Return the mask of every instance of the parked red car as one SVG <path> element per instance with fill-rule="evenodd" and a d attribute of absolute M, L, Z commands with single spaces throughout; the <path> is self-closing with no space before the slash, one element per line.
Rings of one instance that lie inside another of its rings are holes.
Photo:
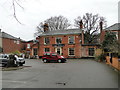
<path fill-rule="evenodd" d="M 43 54 L 45 55 L 42 56 L 42 61 L 45 63 L 52 61 L 55 61 L 60 63 L 65 62 L 66 62 L 66 60 L 63 56 L 59 55 L 56 53 L 51 52 L 47 52 Z"/>

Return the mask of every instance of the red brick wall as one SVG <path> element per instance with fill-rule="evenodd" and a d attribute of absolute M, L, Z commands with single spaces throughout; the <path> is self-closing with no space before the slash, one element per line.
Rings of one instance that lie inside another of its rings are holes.
<path fill-rule="evenodd" d="M 16 45 L 15 40 L 6 38 L 2 38 L 3 42 L 2 40 L 3 44 L 2 42 L 3 46 L 3 53 L 11 53 L 17 50 L 21 52 L 21 50 L 24 46 L 24 42 L 23 44 L 20 40 L 18 45 L 17 43 Z"/>
<path fill-rule="evenodd" d="M 62 44 L 64 44 L 66 45 L 62 47 L 62 50 L 63 56 L 67 58 L 68 56 L 69 58 L 68 53 L 68 48 L 74 48 L 75 50 L 75 56 L 73 57 L 78 58 L 80 58 L 80 54 L 81 56 L 80 51 L 80 46 L 81 48 L 80 44 L 79 40 L 80 42 L 80 36 L 78 35 L 58 35 L 56 36 L 48 36 L 50 40 L 50 44 L 48 45 L 44 45 L 44 36 L 39 38 L 40 46 L 38 55 L 41 56 L 42 56 L 44 52 L 44 48 L 50 48 L 51 53 L 52 52 L 55 52 L 55 47 L 52 46 L 52 44 L 56 44 L 55 40 L 57 36 L 58 37 L 62 37 Z M 70 45 L 69 43 L 68 45 L 68 37 L 70 36 L 74 36 L 75 38 L 75 44 Z"/>
<path fill-rule="evenodd" d="M 100 43 L 102 43 L 104 39 L 104 37 L 106 33 L 103 29 L 100 36 Z"/>
<path fill-rule="evenodd" d="M 81 57 L 93 57 L 96 55 L 97 51 L 96 53 L 97 46 L 82 46 L 81 50 L 82 52 L 81 53 Z M 89 48 L 94 48 L 95 53 L 94 51 L 94 55 L 95 54 L 94 56 L 89 56 Z"/>
<path fill-rule="evenodd" d="M 112 60 L 112 64 L 110 61 L 110 57 L 108 56 L 106 56 L 106 62 L 107 60 L 106 64 L 108 64 L 119 70 L 120 70 L 120 60 L 119 62 L 117 57 L 113 57 Z"/>

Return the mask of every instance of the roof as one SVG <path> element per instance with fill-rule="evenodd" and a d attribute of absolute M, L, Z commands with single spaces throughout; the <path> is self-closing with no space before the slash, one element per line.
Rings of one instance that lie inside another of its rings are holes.
<path fill-rule="evenodd" d="M 81 30 L 79 29 L 65 29 L 67 30 L 62 30 L 50 31 L 43 32 L 40 36 L 44 36 L 53 35 L 62 35 L 75 34 L 81 34 Z"/>
<path fill-rule="evenodd" d="M 17 40 L 15 39 L 19 40 L 21 38 L 17 38 L 11 35 L 4 32 L 1 32 L 0 37 L 5 38 L 14 39 Z"/>
<path fill-rule="evenodd" d="M 120 23 L 117 23 L 105 29 L 106 30 L 120 30 Z"/>

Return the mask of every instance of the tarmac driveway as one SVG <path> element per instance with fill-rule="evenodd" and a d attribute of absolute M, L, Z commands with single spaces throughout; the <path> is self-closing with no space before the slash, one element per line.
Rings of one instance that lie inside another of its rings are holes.
<path fill-rule="evenodd" d="M 77 59 L 70 59 L 66 62 L 68 63 L 44 63 L 40 60 L 35 60 L 33 59 L 29 60 L 27 59 L 26 61 L 25 68 L 20 70 L 14 71 L 3 71 L 2 74 L 2 88 L 118 88 L 118 73 L 112 69 L 107 65 L 106 64 L 97 62 L 93 60 Z"/>

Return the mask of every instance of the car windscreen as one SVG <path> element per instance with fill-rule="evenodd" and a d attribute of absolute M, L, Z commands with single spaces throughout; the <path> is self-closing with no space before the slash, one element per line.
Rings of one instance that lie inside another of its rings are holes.
<path fill-rule="evenodd" d="M 57 54 L 56 53 L 52 53 L 52 56 L 57 56 Z"/>
<path fill-rule="evenodd" d="M 44 53 L 44 55 L 50 55 L 50 53 Z"/>

